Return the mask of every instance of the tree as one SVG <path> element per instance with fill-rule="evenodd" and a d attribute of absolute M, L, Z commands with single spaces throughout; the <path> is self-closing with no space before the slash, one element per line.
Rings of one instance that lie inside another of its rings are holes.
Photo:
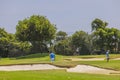
<path fill-rule="evenodd" d="M 108 23 L 101 20 L 97 18 L 96 19 L 92 21 L 91 25 L 92 27 L 92 32 L 94 30 L 98 30 L 100 28 L 104 29 L 108 24 Z"/>
<path fill-rule="evenodd" d="M 118 32 L 118 46 L 117 44 L 118 49 L 118 53 L 120 53 L 120 29 Z"/>
<path fill-rule="evenodd" d="M 88 43 L 89 45 L 88 38 L 88 34 L 86 32 L 82 31 L 76 31 L 72 36 L 71 44 L 73 45 L 73 49 L 78 53 L 76 54 L 89 54 L 90 52 L 88 46 L 89 48 Z"/>
<path fill-rule="evenodd" d="M 108 23 L 101 20 L 97 18 L 96 19 L 92 21 L 91 25 L 92 29 L 93 32 L 94 30 L 93 35 L 94 35 L 92 41 L 93 39 L 93 44 L 95 49 L 100 50 L 103 50 L 105 44 L 107 32 L 106 33 L 105 29 L 108 24 Z M 102 51 L 100 51 L 100 52 L 101 52 Z"/>
<path fill-rule="evenodd" d="M 31 45 L 30 43 L 26 41 L 27 42 L 18 41 L 14 41 L 16 42 L 11 42 L 8 47 L 9 48 L 9 52 L 8 57 L 15 57 L 22 56 L 26 55 L 30 53 Z"/>
<path fill-rule="evenodd" d="M 53 40 L 49 41 L 50 45 L 50 46 L 49 50 L 52 51 L 54 51 L 54 45 L 58 46 L 58 44 L 56 43 L 62 42 L 62 41 L 67 39 L 67 37 L 68 37 L 66 32 L 62 31 L 58 31 L 56 34 L 56 38 Z M 58 52 L 57 50 L 56 52 Z M 62 51 L 62 50 L 61 49 L 61 51 Z"/>
<path fill-rule="evenodd" d="M 106 42 L 108 45 L 107 44 L 108 48 L 109 49 L 114 52 L 117 52 L 118 50 L 119 37 L 119 33 L 120 31 L 118 29 L 114 28 L 106 28 L 106 32 L 109 34 L 107 34 L 107 38 Z"/>
<path fill-rule="evenodd" d="M 0 55 L 1 57 L 8 57 L 14 53 L 14 50 L 17 46 L 16 45 L 12 45 L 12 44 L 15 44 L 17 41 L 14 34 L 7 33 L 4 29 L 4 28 L 0 28 Z M 12 51 L 12 53 L 10 53 Z M 22 54 L 20 53 L 20 54 Z M 20 46 L 20 45 L 19 45 Z M 13 49 L 14 48 L 14 49 Z"/>
<path fill-rule="evenodd" d="M 58 33 L 57 31 L 56 37 L 56 41 L 63 40 L 65 40 L 67 36 L 67 33 L 63 31 L 59 31 Z"/>
<path fill-rule="evenodd" d="M 98 30 L 94 31 L 95 36 L 94 34 L 94 41 L 96 45 L 97 43 L 98 48 L 96 49 L 100 49 L 104 48 L 105 50 L 109 50 L 108 49 L 112 51 L 115 51 L 116 52 L 118 48 L 119 34 L 119 30 L 118 30 L 115 28 L 106 28 L 102 29 L 104 28 L 99 28 Z"/>
<path fill-rule="evenodd" d="M 66 38 L 68 39 L 58 41 L 54 46 L 54 52 L 55 50 L 56 54 L 67 55 L 73 55 L 74 51 L 72 48 L 71 41 L 70 39 L 72 38 Z"/>
<path fill-rule="evenodd" d="M 12 38 L 12 34 L 7 33 L 4 28 L 0 28 L 0 56 L 3 57 L 7 57 L 8 55 L 8 49 L 7 45 L 13 40 Z"/>
<path fill-rule="evenodd" d="M 14 34 L 7 33 L 4 29 L 5 28 L 0 28 L 0 56 L 3 57 L 12 57 L 24 55 L 28 54 L 30 48 L 30 44 L 27 42 L 18 42 L 16 39 Z"/>
<path fill-rule="evenodd" d="M 50 22 L 46 17 L 38 15 L 32 15 L 32 16 L 21 21 L 19 21 L 17 26 L 16 27 L 16 35 L 18 40 L 23 41 L 27 41 L 31 43 L 33 47 L 32 46 L 32 51 L 35 52 L 42 52 L 46 51 L 47 47 L 47 46 L 46 42 L 52 40 L 50 39 L 54 39 L 56 31 L 56 29 L 55 25 L 51 24 Z"/>

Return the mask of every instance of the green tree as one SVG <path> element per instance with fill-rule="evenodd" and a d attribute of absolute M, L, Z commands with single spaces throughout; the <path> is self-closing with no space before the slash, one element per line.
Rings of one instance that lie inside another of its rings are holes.
<path fill-rule="evenodd" d="M 54 51 L 54 45 L 58 46 L 58 44 L 57 44 L 58 42 L 61 43 L 63 40 L 66 40 L 68 38 L 67 33 L 63 31 L 59 31 L 56 33 L 56 38 L 55 39 L 48 42 L 50 43 L 50 48 L 49 48 L 49 51 Z M 55 51 L 58 52 L 58 51 Z M 56 50 L 57 50 L 57 49 Z M 62 51 L 62 50 L 61 50 Z"/>
<path fill-rule="evenodd" d="M 89 54 L 90 52 L 88 44 L 89 44 L 88 35 L 86 32 L 82 31 L 76 31 L 72 36 L 72 38 L 71 43 L 76 54 L 77 51 L 77 54 Z"/>
<path fill-rule="evenodd" d="M 0 56 L 3 57 L 7 57 L 8 55 L 9 49 L 8 51 L 9 46 L 8 45 L 15 40 L 15 36 L 12 34 L 6 32 L 4 28 L 0 28 Z"/>
<path fill-rule="evenodd" d="M 56 54 L 67 55 L 73 55 L 74 51 L 72 48 L 71 42 L 71 38 L 66 38 L 68 39 L 61 40 L 57 42 L 54 46 L 54 50 Z"/>
<path fill-rule="evenodd" d="M 115 28 L 106 28 L 102 29 L 104 28 L 99 28 L 98 30 L 94 31 L 95 36 L 94 34 L 94 41 L 96 45 L 97 43 L 97 47 L 95 48 L 100 49 L 104 48 L 106 51 L 108 49 L 112 51 L 117 52 L 118 48 L 119 36 L 119 30 Z"/>
<path fill-rule="evenodd" d="M 9 51 L 8 57 L 15 57 L 22 56 L 26 55 L 30 53 L 31 45 L 29 42 L 25 41 L 25 42 L 20 41 L 16 41 L 14 42 L 10 42 L 9 47 L 8 45 Z"/>
<path fill-rule="evenodd" d="M 117 52 L 118 51 L 118 47 L 119 37 L 119 30 L 115 28 L 106 28 L 106 32 L 108 33 L 107 36 L 107 40 L 106 41 L 108 48 L 109 49 L 114 52 Z"/>
<path fill-rule="evenodd" d="M 97 18 L 96 19 L 92 21 L 91 25 L 92 27 L 92 32 L 94 30 L 98 30 L 100 28 L 104 29 L 108 24 L 108 23 L 101 20 Z"/>
<path fill-rule="evenodd" d="M 118 53 L 120 53 L 120 29 L 118 32 L 118 46 L 117 44 L 118 49 Z"/>
<path fill-rule="evenodd" d="M 101 50 L 103 50 L 104 47 L 106 43 L 105 44 L 107 32 L 105 31 L 106 27 L 108 24 L 108 23 L 101 20 L 97 18 L 96 19 L 92 21 L 91 25 L 92 29 L 93 32 L 94 30 L 92 38 L 93 42 L 92 40 L 94 47 L 94 49 Z"/>
<path fill-rule="evenodd" d="M 31 43 L 32 45 L 32 52 L 45 52 L 47 50 L 47 46 L 46 42 L 52 40 L 50 39 L 54 39 L 56 31 L 56 29 L 55 25 L 51 24 L 50 22 L 46 17 L 38 15 L 32 15 L 32 16 L 21 21 L 19 21 L 17 26 L 16 27 L 16 35 L 18 40 L 23 41 L 27 41 Z"/>
<path fill-rule="evenodd" d="M 63 31 L 59 31 L 58 33 L 57 31 L 56 37 L 56 41 L 63 40 L 65 40 L 67 37 L 67 33 Z"/>

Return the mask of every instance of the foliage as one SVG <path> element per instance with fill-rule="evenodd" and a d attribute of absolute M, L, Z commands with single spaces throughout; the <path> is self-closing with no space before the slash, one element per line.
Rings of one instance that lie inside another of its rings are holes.
<path fill-rule="evenodd" d="M 115 48 L 115 51 L 118 47 L 117 48 L 119 38 L 118 35 L 119 30 L 118 30 L 114 28 L 109 28 L 101 29 L 101 28 L 96 31 L 94 33 L 96 37 L 95 36 L 96 39 L 95 44 L 96 42 L 97 46 L 98 44 L 100 49 L 104 48 L 105 50 L 110 49 L 112 52 Z"/>
<path fill-rule="evenodd" d="M 30 50 L 29 50 L 31 46 L 30 45 L 28 42 L 18 42 L 16 39 L 14 34 L 7 33 L 4 29 L 0 28 L 0 56 L 3 57 L 12 57 L 24 55 L 28 54 Z"/>
<path fill-rule="evenodd" d="M 14 41 L 15 38 L 13 34 L 10 34 L 5 31 L 4 28 L 0 28 L 0 56 L 3 57 L 7 57 L 8 55 L 8 46 L 10 43 L 10 42 Z"/>
<path fill-rule="evenodd" d="M 63 31 L 60 31 L 56 33 L 56 41 L 63 40 L 65 40 L 67 37 L 67 33 Z"/>
<path fill-rule="evenodd" d="M 69 37 L 68 36 L 66 32 L 62 31 L 58 31 L 56 34 L 56 38 L 55 43 L 53 47 L 54 47 L 54 50 L 56 54 L 69 55 L 73 55 L 73 52 L 71 44 L 71 38 Z"/>
<path fill-rule="evenodd" d="M 4 29 L 5 28 L 0 28 L 0 56 L 3 57 L 9 57 L 22 56 L 31 53 L 48 53 L 48 51 L 55 51 L 55 53 L 65 55 L 76 55 L 92 54 L 92 52 L 96 52 L 97 51 L 101 53 L 105 52 L 108 48 L 112 53 L 120 53 L 120 30 L 119 30 L 115 28 L 110 28 L 108 27 L 108 23 L 102 20 L 97 18 L 92 21 L 91 24 L 92 32 L 93 33 L 89 34 L 83 31 L 77 31 L 69 37 L 67 33 L 63 31 L 58 31 L 56 34 L 57 29 L 55 25 L 50 23 L 50 21 L 44 16 L 37 15 L 33 15 L 29 17 L 19 21 L 16 27 L 16 33 L 14 34 L 7 33 Z"/>
<path fill-rule="evenodd" d="M 70 39 L 69 38 L 65 40 L 61 40 L 54 45 L 54 47 L 55 53 L 65 55 L 73 55 L 74 51 L 73 53 L 72 47 L 70 43 Z"/>
<path fill-rule="evenodd" d="M 82 31 L 76 31 L 72 36 L 71 44 L 72 44 L 74 50 L 75 50 L 77 54 L 89 54 L 90 52 L 88 51 L 90 51 L 88 46 L 90 42 L 89 41 L 88 34 L 86 32 Z"/>
<path fill-rule="evenodd" d="M 92 32 L 94 30 L 98 30 L 100 28 L 104 29 L 108 24 L 108 23 L 101 20 L 97 18 L 96 19 L 92 21 L 91 25 L 92 27 Z"/>
<path fill-rule="evenodd" d="M 99 19 L 95 19 L 92 23 L 91 26 L 92 24 L 92 30 L 94 30 L 93 35 L 94 33 L 93 40 L 94 48 L 99 49 L 99 50 L 102 49 L 107 50 L 108 49 L 113 52 L 118 52 L 118 48 L 120 36 L 119 35 L 120 31 L 118 29 L 114 28 L 109 28 L 105 27 L 109 24 L 107 22 L 103 22 L 103 21 Z"/>
<path fill-rule="evenodd" d="M 54 39 L 56 31 L 56 29 L 55 25 L 51 24 L 50 22 L 46 17 L 38 15 L 34 15 L 30 17 L 18 22 L 18 25 L 16 27 L 16 34 L 17 38 L 21 41 L 29 41 L 32 45 L 32 51 L 35 52 L 43 52 L 46 47 L 46 42 L 52 40 L 50 39 Z"/>
<path fill-rule="evenodd" d="M 15 41 L 17 42 L 11 42 L 9 45 L 9 55 L 7 56 L 12 57 L 16 57 L 26 55 L 30 53 L 31 45 L 30 43 L 26 42 L 21 42 Z"/>

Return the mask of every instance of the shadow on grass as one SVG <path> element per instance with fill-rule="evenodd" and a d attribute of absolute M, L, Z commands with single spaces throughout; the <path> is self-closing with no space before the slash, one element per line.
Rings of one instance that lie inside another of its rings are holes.
<path fill-rule="evenodd" d="M 24 56 L 16 57 L 16 59 L 25 59 L 36 58 L 45 57 L 49 55 L 48 53 L 34 53 L 36 54 L 32 54 Z"/>

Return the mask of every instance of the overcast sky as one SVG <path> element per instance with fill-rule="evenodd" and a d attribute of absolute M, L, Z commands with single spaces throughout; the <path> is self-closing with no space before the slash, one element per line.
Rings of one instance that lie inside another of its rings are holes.
<path fill-rule="evenodd" d="M 52 24 L 56 24 L 58 29 L 66 32 L 74 32 L 79 30 L 83 30 L 87 32 L 90 32 L 91 30 L 91 22 L 96 18 L 98 18 L 109 23 L 108 27 L 114 27 L 118 29 L 120 29 L 120 0 L 0 0 L 0 27 L 5 28 L 6 31 L 10 33 L 15 33 L 16 29 L 16 25 L 17 25 L 19 20 L 22 20 L 34 14 L 36 15 L 40 15 L 47 16 L 47 17 L 50 21 Z"/>

